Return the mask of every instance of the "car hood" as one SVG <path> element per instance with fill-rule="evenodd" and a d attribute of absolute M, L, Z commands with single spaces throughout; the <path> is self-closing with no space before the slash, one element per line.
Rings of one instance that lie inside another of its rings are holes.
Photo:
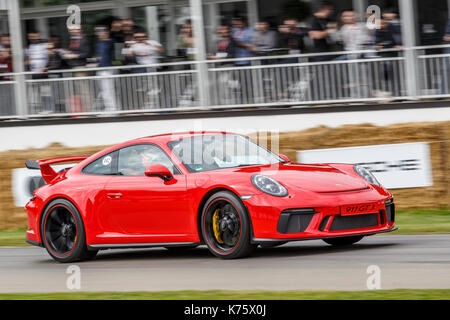
<path fill-rule="evenodd" d="M 350 175 L 345 172 L 333 167 L 329 165 L 311 165 L 291 163 L 283 163 L 278 166 L 256 166 L 239 168 L 238 171 L 253 175 L 258 173 L 269 176 L 273 178 L 284 185 L 289 188 L 293 187 L 320 193 L 345 192 L 367 189 L 369 185 L 364 179 Z"/>

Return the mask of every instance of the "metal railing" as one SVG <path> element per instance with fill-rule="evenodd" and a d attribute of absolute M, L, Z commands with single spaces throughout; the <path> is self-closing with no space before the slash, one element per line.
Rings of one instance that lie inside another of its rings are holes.
<path fill-rule="evenodd" d="M 216 106 L 223 106 L 289 104 L 331 103 L 349 101 L 367 101 L 389 95 L 395 97 L 405 97 L 404 87 L 403 58 L 380 58 L 341 60 L 322 62 L 285 63 L 282 58 L 278 63 L 244 67 L 209 68 L 212 87 L 211 105 Z"/>
<path fill-rule="evenodd" d="M 29 114 L 33 115 L 54 113 L 59 114 L 86 114 L 126 112 L 141 112 L 154 110 L 179 108 L 185 105 L 196 106 L 197 96 L 194 83 L 198 81 L 195 70 L 168 71 L 163 72 L 135 69 L 134 73 L 116 74 L 110 70 L 96 71 L 96 75 L 89 75 L 93 71 L 80 70 L 72 72 L 69 76 L 56 76 L 45 79 L 30 79 L 26 80 Z M 191 96 L 185 97 L 188 91 Z M 189 97 L 189 103 L 186 102 Z"/>
<path fill-rule="evenodd" d="M 450 97 L 450 53 L 430 53 L 429 50 L 450 50 L 450 46 L 434 46 L 413 48 L 419 72 L 418 87 L 419 92 L 414 97 L 407 91 L 407 78 L 405 72 L 405 51 L 394 49 L 378 51 L 369 50 L 315 54 L 283 55 L 233 59 L 187 62 L 166 63 L 144 66 L 139 65 L 103 68 L 86 68 L 50 71 L 42 74 L 28 72 L 21 75 L 25 82 L 26 114 L 19 114 L 14 103 L 19 74 L 0 74 L 5 81 L 0 81 L 0 118 L 93 115 L 150 112 L 161 112 L 185 110 L 277 105 L 308 105 L 330 103 L 362 102 L 433 97 Z M 199 95 L 200 89 L 207 93 L 208 101 L 202 104 Z M 200 65 L 206 68 L 206 73 L 200 72 Z"/>
<path fill-rule="evenodd" d="M 423 98 L 445 98 L 450 96 L 450 46 L 446 45 L 438 45 L 434 46 L 418 47 L 415 49 L 422 53 L 417 56 L 417 58 L 420 70 L 420 85 L 421 91 L 419 96 Z M 439 53 L 424 54 L 428 51 L 432 51 L 434 50 L 441 50 L 445 52 Z"/>
<path fill-rule="evenodd" d="M 0 118 L 4 117 L 8 117 L 15 116 L 17 113 L 15 107 L 14 86 L 16 85 L 16 81 L 14 81 L 15 74 L 9 73 L 2 73 L 0 76 Z"/>

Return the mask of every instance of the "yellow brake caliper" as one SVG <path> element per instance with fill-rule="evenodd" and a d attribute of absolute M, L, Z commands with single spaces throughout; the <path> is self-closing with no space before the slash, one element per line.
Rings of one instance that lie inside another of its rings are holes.
<path fill-rule="evenodd" d="M 213 217 L 213 229 L 215 238 L 218 243 L 222 244 L 224 243 L 222 239 L 221 238 L 220 234 L 219 219 L 219 215 L 220 209 L 218 209 L 214 212 Z"/>

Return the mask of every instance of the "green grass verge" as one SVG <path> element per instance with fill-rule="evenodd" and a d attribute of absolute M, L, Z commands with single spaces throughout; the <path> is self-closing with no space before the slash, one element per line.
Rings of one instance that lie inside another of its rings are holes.
<path fill-rule="evenodd" d="M 18 229 L 14 230 L 0 230 L 0 246 L 24 246 L 28 245 L 25 241 L 25 237 L 26 229 Z"/>
<path fill-rule="evenodd" d="M 407 210 L 397 210 L 396 217 L 396 224 L 399 228 L 399 230 L 391 234 L 421 234 L 444 233 L 450 233 L 450 209 L 436 209 L 432 210 L 411 209 Z M 27 245 L 25 242 L 25 229 L 20 229 L 16 230 L 12 230 L 0 231 L 0 246 L 22 246 Z"/>
<path fill-rule="evenodd" d="M 450 233 L 450 209 L 441 209 L 429 210 L 414 209 L 410 210 L 397 210 L 396 215 L 396 224 L 399 230 L 391 234 L 421 234 L 444 233 Z"/>
<path fill-rule="evenodd" d="M 33 294 L 0 294 L 0 300 L 449 300 L 450 296 L 450 289 L 440 290 L 409 290 L 403 289 L 401 290 L 350 291 L 223 291 L 219 290 L 203 291 L 174 291 L 152 292 L 85 292 L 63 293 Z"/>

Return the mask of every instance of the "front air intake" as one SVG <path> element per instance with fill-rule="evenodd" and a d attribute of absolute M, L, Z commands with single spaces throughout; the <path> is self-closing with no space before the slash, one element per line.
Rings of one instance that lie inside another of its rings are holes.
<path fill-rule="evenodd" d="M 374 227 L 378 226 L 378 213 L 371 214 L 366 214 L 347 216 L 342 216 L 338 215 L 334 216 L 332 223 L 329 230 L 332 231 L 338 231 L 358 229 Z"/>
<path fill-rule="evenodd" d="M 386 203 L 386 215 L 388 223 L 396 222 L 395 221 L 395 206 L 393 202 L 389 202 L 391 203 Z"/>
<path fill-rule="evenodd" d="M 317 212 L 312 208 L 302 208 L 300 209 L 292 209 L 284 210 L 281 214 L 278 222 L 277 229 L 278 232 L 283 234 L 292 233 L 299 233 L 305 231 L 309 225 L 313 217 Z"/>

